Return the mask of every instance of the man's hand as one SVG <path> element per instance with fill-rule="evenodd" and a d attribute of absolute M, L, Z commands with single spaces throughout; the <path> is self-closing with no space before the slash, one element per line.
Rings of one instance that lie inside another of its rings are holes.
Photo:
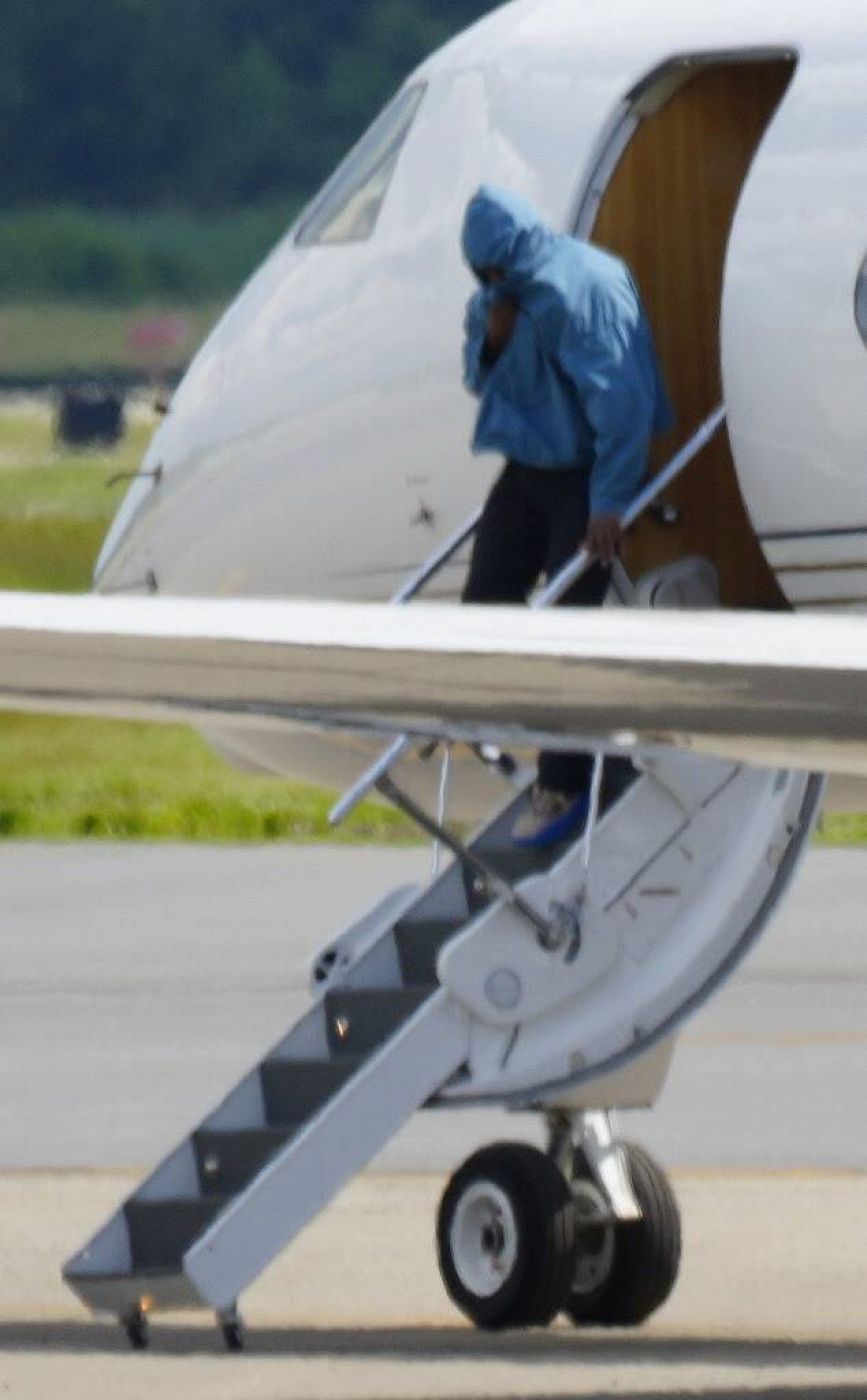
<path fill-rule="evenodd" d="M 485 351 L 492 361 L 496 359 L 505 348 L 514 330 L 518 313 L 518 306 L 510 300 L 503 298 L 498 298 L 491 303 L 488 312 L 487 331 L 485 345 Z"/>
<path fill-rule="evenodd" d="M 617 557 L 622 531 L 618 516 L 614 514 L 599 514 L 591 517 L 588 524 L 585 547 L 593 558 L 607 566 L 612 565 Z"/>

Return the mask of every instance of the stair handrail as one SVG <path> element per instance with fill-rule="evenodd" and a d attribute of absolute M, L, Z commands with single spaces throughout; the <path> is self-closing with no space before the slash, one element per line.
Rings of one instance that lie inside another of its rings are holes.
<path fill-rule="evenodd" d="M 390 600 L 393 605 L 405 605 L 418 595 L 476 532 L 482 515 L 481 506 L 456 530 L 434 552 L 398 590 Z M 379 757 L 342 796 L 330 811 L 328 819 L 331 826 L 337 826 L 343 821 L 412 746 L 414 740 L 408 736 L 398 736 L 382 753 Z"/>
<path fill-rule="evenodd" d="M 392 597 L 391 603 L 395 605 L 404 605 L 420 593 L 429 581 L 435 577 L 477 530 L 483 511 L 481 507 L 474 512 L 472 516 L 447 539 Z"/>
<path fill-rule="evenodd" d="M 719 405 L 661 472 L 654 476 L 620 517 L 621 531 L 629 529 L 659 497 L 662 493 L 700 453 L 722 427 L 727 415 L 724 405 Z M 543 609 L 551 606 L 560 600 L 574 583 L 578 581 L 594 562 L 593 556 L 583 547 L 532 601 L 532 609 Z"/>
<path fill-rule="evenodd" d="M 621 530 L 630 528 L 713 439 L 726 420 L 726 407 L 720 403 L 663 469 L 651 479 L 620 517 Z M 418 736 L 403 735 L 396 738 L 334 805 L 329 814 L 329 825 L 338 826 L 381 781 L 418 740 Z M 450 537 L 392 598 L 394 604 L 405 604 L 418 594 L 476 531 L 482 515 L 481 508 Z M 594 562 L 593 556 L 583 547 L 532 601 L 531 607 L 536 610 L 552 607 L 588 570 Z"/>

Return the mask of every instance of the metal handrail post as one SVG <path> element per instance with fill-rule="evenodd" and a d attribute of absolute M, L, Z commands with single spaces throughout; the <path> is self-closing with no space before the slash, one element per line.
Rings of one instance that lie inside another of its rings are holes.
<path fill-rule="evenodd" d="M 437 822 L 394 783 L 388 775 L 382 775 L 376 785 L 378 791 L 414 821 L 423 831 L 450 851 L 459 861 L 482 879 L 491 896 L 498 898 L 535 929 L 540 946 L 547 951 L 555 951 L 563 945 L 565 933 L 550 923 L 525 899 L 479 854 L 466 846 L 456 837 Z"/>
<path fill-rule="evenodd" d="M 480 507 L 459 529 L 455 531 L 397 592 L 391 599 L 392 605 L 405 605 L 418 595 L 428 582 L 435 577 L 477 530 L 482 514 Z M 376 786 L 380 778 L 410 750 L 412 743 L 408 736 L 399 736 L 341 797 L 329 812 L 329 825 L 338 826 Z"/>
<path fill-rule="evenodd" d="M 479 508 L 469 520 L 444 542 L 440 548 L 398 591 L 391 600 L 392 604 L 401 605 L 411 601 L 424 587 L 451 559 L 475 532 L 481 519 L 482 508 Z"/>
<path fill-rule="evenodd" d="M 408 736 L 400 736 L 395 740 L 346 792 L 329 812 L 329 823 L 336 826 L 347 817 L 389 771 L 411 748 L 412 742 Z"/>
<path fill-rule="evenodd" d="M 600 813 L 605 762 L 605 753 L 598 753 L 595 758 L 591 782 L 588 817 L 585 825 L 584 844 L 582 863 L 585 888 L 589 876 L 592 845 Z"/>

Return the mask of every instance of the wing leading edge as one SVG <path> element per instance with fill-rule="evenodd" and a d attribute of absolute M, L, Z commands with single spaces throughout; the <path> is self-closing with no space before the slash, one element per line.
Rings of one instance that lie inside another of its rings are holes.
<path fill-rule="evenodd" d="M 867 617 L 855 616 L 552 610 L 417 605 L 413 607 L 289 601 L 152 599 L 0 594 L 0 708 L 158 720 L 254 726 L 302 723 L 384 734 L 404 732 L 476 741 L 570 747 L 586 738 L 618 750 L 665 745 L 732 758 L 754 765 L 867 774 Z"/>

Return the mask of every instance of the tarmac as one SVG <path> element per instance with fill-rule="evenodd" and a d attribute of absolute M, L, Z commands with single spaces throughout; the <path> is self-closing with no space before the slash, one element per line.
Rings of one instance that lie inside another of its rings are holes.
<path fill-rule="evenodd" d="M 128 1400 L 156 1396 L 243 1400 L 557 1396 L 682 1397 L 844 1400 L 867 1397 L 867 962 L 862 916 L 867 853 L 813 852 L 789 904 L 747 965 L 683 1038 L 667 1092 L 655 1114 L 630 1117 L 625 1129 L 670 1167 L 683 1212 L 685 1245 L 682 1277 L 670 1303 L 639 1333 L 579 1332 L 562 1322 L 544 1333 L 475 1334 L 453 1310 L 438 1279 L 432 1235 L 437 1201 L 449 1172 L 478 1142 L 539 1133 L 535 1121 L 490 1113 L 420 1115 L 241 1300 L 249 1338 L 245 1355 L 227 1356 L 211 1317 L 156 1318 L 151 1351 L 132 1355 L 117 1325 L 92 1321 L 60 1281 L 60 1266 L 156 1160 L 284 1030 L 306 999 L 306 968 L 316 948 L 391 885 L 425 877 L 425 852 L 8 846 L 0 850 L 0 959 L 0 1089 L 6 1130 L 0 1142 L 0 1397 Z"/>

